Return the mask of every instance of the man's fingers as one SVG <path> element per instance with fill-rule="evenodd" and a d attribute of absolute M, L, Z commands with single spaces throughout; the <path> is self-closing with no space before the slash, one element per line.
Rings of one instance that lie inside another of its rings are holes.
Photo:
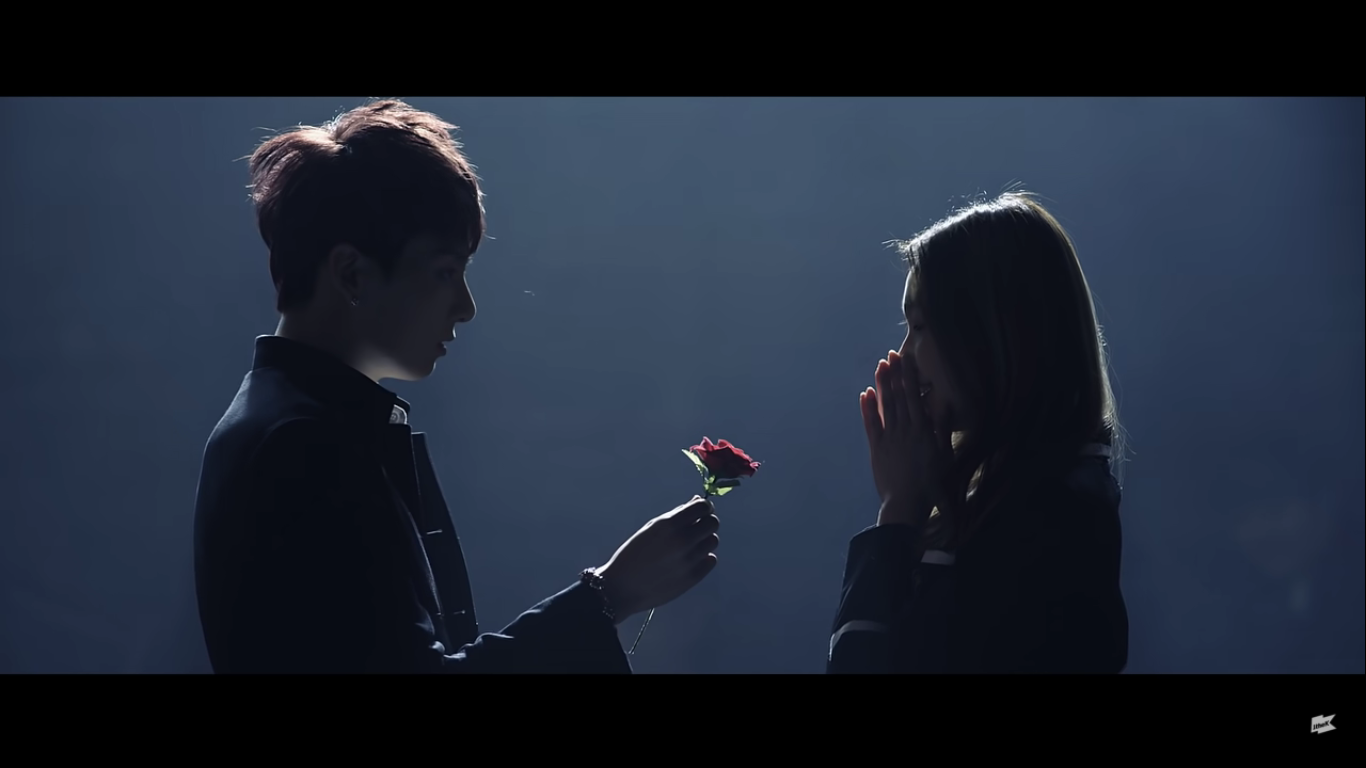
<path fill-rule="evenodd" d="M 877 396 L 875 390 L 870 387 L 859 395 L 860 408 L 866 432 L 870 445 L 874 444 L 882 437 L 882 422 L 878 411 Z"/>
<path fill-rule="evenodd" d="M 718 561 L 717 557 L 714 553 L 710 553 L 695 565 L 691 574 L 694 585 L 699 582 L 709 574 L 716 566 Z"/>
<path fill-rule="evenodd" d="M 710 500 L 695 496 L 693 500 L 677 509 L 673 516 L 676 521 L 684 525 L 690 525 L 697 522 L 706 515 L 713 513 L 714 509 Z"/>
<path fill-rule="evenodd" d="M 719 536 L 715 533 L 710 533 L 703 540 L 694 545 L 692 549 L 688 552 L 687 562 L 691 563 L 700 561 L 706 558 L 718 548 L 719 544 Z"/>
<path fill-rule="evenodd" d="M 716 534 L 720 526 L 720 520 L 714 513 L 703 517 L 687 527 L 687 543 L 691 545 L 708 537 Z"/>

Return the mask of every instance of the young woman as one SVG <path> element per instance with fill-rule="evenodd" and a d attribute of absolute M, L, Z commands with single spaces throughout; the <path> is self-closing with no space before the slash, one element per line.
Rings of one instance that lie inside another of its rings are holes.
<path fill-rule="evenodd" d="M 1120 587 L 1120 487 L 1110 468 L 1120 435 L 1103 346 L 1088 285 L 1070 239 L 1052 215 L 1025 193 L 1011 193 L 961 211 L 899 246 L 910 265 L 903 302 L 908 332 L 902 348 L 876 365 L 875 385 L 859 395 L 881 507 L 875 524 L 850 542 L 842 596 L 831 639 L 827 673 L 1120 673 L 1127 663 L 1128 618 Z"/>

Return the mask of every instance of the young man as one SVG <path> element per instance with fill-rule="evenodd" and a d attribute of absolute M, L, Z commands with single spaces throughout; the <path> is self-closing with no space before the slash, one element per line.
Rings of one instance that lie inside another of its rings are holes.
<path fill-rule="evenodd" d="M 265 142 L 250 159 L 253 196 L 282 316 L 276 335 L 257 338 L 254 366 L 207 443 L 196 504 L 196 582 L 202 628 L 213 667 L 217 673 L 631 673 L 615 628 L 625 617 L 665 604 L 692 588 L 714 568 L 719 522 L 707 500 L 696 499 L 651 521 L 622 545 L 604 567 L 586 569 L 575 584 L 536 605 L 498 633 L 479 634 L 463 555 L 422 435 L 408 428 L 409 405 L 378 384 L 382 379 L 417 380 L 429 376 L 459 323 L 472 321 L 476 309 L 463 272 L 485 233 L 479 182 L 449 132 L 455 127 L 397 101 L 381 101 L 350 111 L 323 127 L 302 128 Z"/>

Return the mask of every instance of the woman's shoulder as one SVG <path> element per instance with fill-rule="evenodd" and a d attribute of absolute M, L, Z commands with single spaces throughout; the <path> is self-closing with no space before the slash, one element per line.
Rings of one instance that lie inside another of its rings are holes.
<path fill-rule="evenodd" d="M 1092 508 L 1117 509 L 1121 501 L 1122 493 L 1120 485 L 1112 471 L 1110 459 L 1106 456 L 1082 456 L 1065 472 L 1059 491 L 1072 499 L 1080 505 Z"/>
<path fill-rule="evenodd" d="M 1099 534 L 1109 538 L 1109 533 L 1118 530 L 1122 490 L 1112 471 L 1109 459 L 1104 456 L 1083 456 L 1062 472 L 1038 488 L 1037 502 L 1048 509 L 1047 517 L 1050 523 L 1047 527 L 1069 531 L 1077 535 Z"/>
<path fill-rule="evenodd" d="M 1070 461 L 1051 465 L 1049 470 L 1040 472 L 1003 506 L 1010 508 L 1004 516 L 1019 525 L 1036 530 L 1092 528 L 1097 525 L 1117 524 L 1122 495 L 1120 486 L 1112 471 L 1109 457 L 1101 452 L 1084 452 Z"/>
<path fill-rule="evenodd" d="M 1090 540 L 1098 536 L 1108 539 L 1118 530 L 1121 488 L 1112 471 L 1109 457 L 1101 450 L 1087 450 L 1065 462 L 1048 462 L 1034 471 L 1022 485 L 1006 495 L 988 516 L 980 533 L 972 537 L 974 541 L 982 538 L 981 546 L 990 549 L 986 542 L 994 540 L 1003 546 L 1014 547 L 1025 541 L 1033 542 Z"/>

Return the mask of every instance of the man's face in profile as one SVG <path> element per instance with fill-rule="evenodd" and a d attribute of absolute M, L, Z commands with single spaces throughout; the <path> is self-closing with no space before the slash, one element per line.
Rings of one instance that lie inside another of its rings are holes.
<path fill-rule="evenodd" d="M 455 242 L 433 237 L 419 237 L 410 241 L 400 254 L 391 277 L 375 283 L 366 293 L 369 298 L 358 307 L 362 340 L 381 377 L 412 381 L 427 377 L 433 372 L 437 359 L 446 354 L 445 344 L 454 338 L 454 325 L 474 319 L 476 307 L 464 275 L 469 262 L 468 248 Z"/>

